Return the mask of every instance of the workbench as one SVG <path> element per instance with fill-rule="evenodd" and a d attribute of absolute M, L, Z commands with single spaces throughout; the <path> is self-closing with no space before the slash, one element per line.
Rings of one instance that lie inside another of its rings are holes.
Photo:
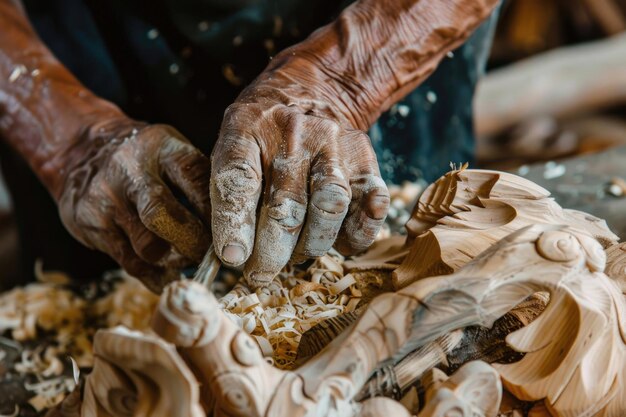
<path fill-rule="evenodd" d="M 565 208 L 580 210 L 594 215 L 607 221 L 608 225 L 622 240 L 626 240 L 626 193 L 620 196 L 612 194 L 608 189 L 614 177 L 626 179 L 626 146 L 599 153 L 575 157 L 559 161 L 523 166 L 511 172 L 522 176 L 546 188 L 561 206 Z"/>

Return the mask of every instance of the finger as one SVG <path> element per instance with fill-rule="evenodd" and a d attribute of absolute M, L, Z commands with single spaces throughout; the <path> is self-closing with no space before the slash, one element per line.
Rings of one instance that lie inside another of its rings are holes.
<path fill-rule="evenodd" d="M 144 261 L 154 265 L 159 264 L 171 250 L 171 245 L 167 242 L 146 228 L 138 215 L 134 211 L 134 207 L 129 207 L 123 212 L 116 215 L 115 221 L 118 227 L 125 233 L 129 240 L 135 253 Z"/>
<path fill-rule="evenodd" d="M 276 158 L 268 175 L 264 203 L 260 211 L 259 221 L 254 248 L 251 257 L 246 263 L 244 270 L 244 275 L 249 285 L 254 288 L 266 285 L 271 282 L 274 277 L 288 262 L 295 246 L 306 215 L 307 201 L 307 181 L 309 166 L 309 157 L 301 157 Z"/>
<path fill-rule="evenodd" d="M 180 278 L 180 274 L 176 270 L 152 265 L 144 261 L 136 255 L 128 239 L 120 234 L 116 234 L 111 236 L 109 240 L 110 244 L 108 252 L 120 265 L 128 274 L 138 279 L 149 289 L 157 294 L 161 293 L 164 287 L 169 283 Z"/>
<path fill-rule="evenodd" d="M 346 218 L 339 233 L 335 246 L 339 252 L 345 255 L 352 255 L 363 251 L 369 247 L 373 242 L 385 220 L 389 206 L 390 200 L 388 189 L 380 176 L 377 160 L 367 136 L 360 132 L 351 132 L 346 139 L 358 152 L 354 153 L 349 163 L 352 170 L 352 175 L 350 182 L 352 197 Z"/>
<path fill-rule="evenodd" d="M 168 144 L 162 148 L 161 159 L 161 165 L 168 180 L 179 189 L 180 189 L 204 222 L 206 226 L 210 228 L 211 222 L 211 215 L 210 192 L 209 186 L 210 180 L 210 160 L 191 144 L 173 138 Z"/>
<path fill-rule="evenodd" d="M 136 181 L 129 189 L 129 200 L 135 204 L 139 217 L 146 228 L 164 240 L 170 243 L 184 257 L 200 262 L 209 246 L 210 237 L 202 222 L 178 202 L 169 189 L 159 178 L 145 176 L 140 180 Z"/>
<path fill-rule="evenodd" d="M 257 204 L 261 193 L 261 183 L 262 173 L 259 148 L 255 141 L 232 135 L 220 138 L 211 158 L 212 165 L 211 172 L 210 191 L 212 210 L 211 218 L 213 241 L 217 256 L 228 266 L 241 266 L 250 256 L 254 244 L 255 234 Z"/>
<path fill-rule="evenodd" d="M 311 169 L 311 196 L 308 206 L 306 221 L 291 259 L 294 263 L 301 262 L 308 258 L 323 256 L 332 248 L 348 210 L 351 196 L 351 191 L 348 180 L 343 174 L 344 170 L 340 162 L 331 155 L 318 155 L 318 160 Z"/>

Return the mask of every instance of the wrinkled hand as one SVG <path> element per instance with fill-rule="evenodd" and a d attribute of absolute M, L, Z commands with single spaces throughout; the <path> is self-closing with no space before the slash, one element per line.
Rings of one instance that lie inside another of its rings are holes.
<path fill-rule="evenodd" d="M 353 253 L 365 249 L 373 240 L 385 217 L 389 202 L 388 192 L 380 176 L 376 160 L 365 132 L 380 114 L 411 91 L 432 72 L 447 53 L 460 45 L 500 1 L 496 0 L 408 0 L 404 1 L 360 0 L 342 11 L 336 20 L 314 32 L 305 40 L 273 57 L 265 71 L 239 97 L 226 113 L 219 139 L 212 156 L 211 194 L 213 203 L 212 224 L 216 252 L 225 263 L 232 265 L 246 263 L 244 274 L 252 286 L 265 284 L 292 258 L 296 261 L 324 254 L 333 245 L 343 253 Z M 258 200 L 261 204 L 256 222 Z"/>
<path fill-rule="evenodd" d="M 352 254 L 366 249 L 373 241 L 386 216 L 389 203 L 388 191 L 380 175 L 376 158 L 368 137 L 364 132 L 348 127 L 330 114 L 317 110 L 324 107 L 324 103 L 311 104 L 286 95 L 285 88 L 273 88 L 261 78 L 260 82 L 248 88 L 237 101 L 227 109 L 219 138 L 212 155 L 212 172 L 211 185 L 213 238 L 217 255 L 228 265 L 236 266 L 245 263 L 244 274 L 250 285 L 259 286 L 268 283 L 291 260 L 295 262 L 324 255 L 334 245 L 342 254 Z"/>
<path fill-rule="evenodd" d="M 150 288 L 158 292 L 169 281 L 178 276 L 177 269 L 194 261 L 199 262 L 210 244 L 209 223 L 210 219 L 209 184 L 210 167 L 208 159 L 173 128 L 161 125 L 148 126 L 136 124 L 122 128 L 122 132 L 103 129 L 90 129 L 96 132 L 109 132 L 83 141 L 79 150 L 72 156 L 64 186 L 58 199 L 61 217 L 67 229 L 84 244 L 109 254 L 129 273 L 141 279 Z M 186 208 L 176 197 L 177 192 L 181 192 L 191 204 L 192 209 Z"/>
<path fill-rule="evenodd" d="M 388 192 L 380 176 L 375 156 L 365 132 L 384 111 L 412 90 L 433 71 L 447 52 L 460 45 L 497 4 L 498 0 L 446 0 L 389 2 L 378 0 L 360 0 L 344 10 L 336 20 L 314 32 L 305 40 L 273 57 L 265 71 L 249 86 L 227 110 L 220 135 L 212 156 L 211 188 L 213 237 L 217 255 L 228 265 L 245 264 L 244 274 L 250 285 L 259 286 L 269 282 L 289 260 L 296 261 L 323 255 L 334 245 L 342 253 L 349 254 L 361 251 L 371 244 L 384 220 L 389 202 Z"/>

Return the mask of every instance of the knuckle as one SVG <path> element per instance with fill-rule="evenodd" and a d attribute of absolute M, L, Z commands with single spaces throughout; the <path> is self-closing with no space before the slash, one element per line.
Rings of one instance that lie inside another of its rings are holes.
<path fill-rule="evenodd" d="M 313 193 L 311 200 L 312 205 L 322 212 L 333 215 L 344 214 L 347 212 L 350 202 L 350 196 L 348 191 L 343 187 L 337 184 L 332 183 L 323 185 L 320 189 Z"/>
<path fill-rule="evenodd" d="M 316 118 L 316 124 L 319 128 L 321 132 L 324 136 L 333 138 L 337 138 L 341 135 L 342 130 L 341 126 L 334 120 L 329 119 L 325 118 Z"/>
<path fill-rule="evenodd" d="M 179 153 L 172 159 L 170 167 L 181 176 L 195 182 L 206 183 L 210 177 L 210 164 L 208 158 L 200 152 L 194 148 Z"/>
<path fill-rule="evenodd" d="M 238 128 L 245 127 L 250 123 L 257 122 L 263 115 L 263 110 L 257 105 L 248 103 L 234 102 L 225 109 L 222 125 L 222 130 L 225 131 L 237 130 Z"/>
<path fill-rule="evenodd" d="M 140 129 L 134 136 L 142 141 L 156 142 L 167 141 L 175 141 L 182 142 L 186 144 L 190 143 L 178 130 L 171 126 L 166 124 L 151 124 Z"/>
<path fill-rule="evenodd" d="M 196 156 L 197 150 L 194 146 L 187 142 L 176 136 L 167 136 L 157 145 L 158 149 L 158 160 L 163 163 L 171 161 L 177 162 L 182 161 L 186 161 Z"/>
<path fill-rule="evenodd" d="M 259 175 L 253 167 L 247 162 L 230 163 L 215 174 L 215 180 L 212 181 L 222 197 L 225 198 L 231 193 L 239 195 L 254 195 L 260 190 L 261 182 Z"/>
<path fill-rule="evenodd" d="M 361 206 L 367 216 L 374 220 L 380 221 L 384 220 L 387 214 L 390 203 L 390 197 L 388 189 L 381 177 L 372 174 L 360 177 L 356 179 L 352 182 L 352 187 L 353 193 L 357 198 L 361 200 Z"/>
<path fill-rule="evenodd" d="M 390 199 L 388 191 L 385 186 L 385 188 L 378 188 L 367 193 L 365 200 L 365 207 L 366 215 L 371 218 L 375 220 L 385 220 L 390 204 Z"/>
<path fill-rule="evenodd" d="M 247 107 L 242 104 L 244 103 L 235 102 L 231 104 L 225 109 L 224 116 L 224 118 L 230 118 L 246 108 Z"/>
<path fill-rule="evenodd" d="M 306 206 L 303 204 L 290 198 L 283 197 L 279 197 L 268 207 L 268 216 L 282 226 L 289 228 L 294 228 L 299 227 L 303 224 L 306 214 Z"/>

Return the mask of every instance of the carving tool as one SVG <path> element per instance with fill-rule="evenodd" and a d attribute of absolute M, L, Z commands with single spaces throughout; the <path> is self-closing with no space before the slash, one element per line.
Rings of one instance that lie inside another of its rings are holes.
<path fill-rule="evenodd" d="M 211 244 L 207 252 L 195 273 L 192 280 L 200 283 L 204 285 L 209 290 L 221 266 L 221 263 L 218 257 L 216 256 L 213 244 Z"/>

